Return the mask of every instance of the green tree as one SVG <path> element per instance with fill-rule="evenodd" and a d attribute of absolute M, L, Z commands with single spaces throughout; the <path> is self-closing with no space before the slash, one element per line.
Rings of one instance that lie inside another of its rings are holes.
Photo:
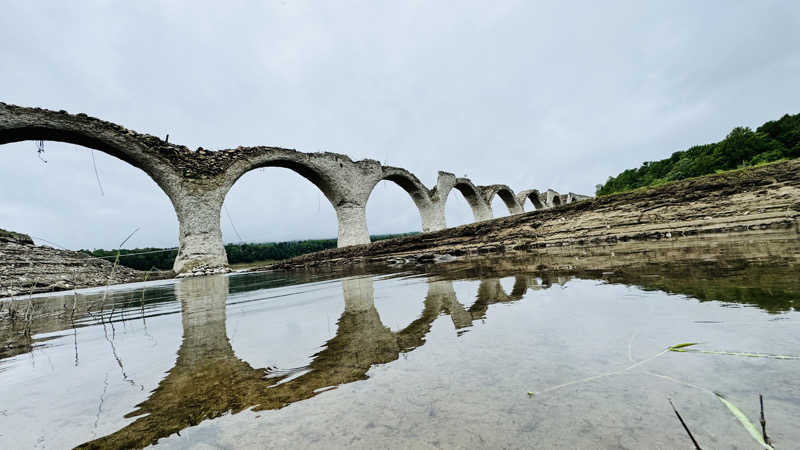
<path fill-rule="evenodd" d="M 746 127 L 735 127 L 721 142 L 691 147 L 687 150 L 675 152 L 667 159 L 651 162 L 645 162 L 637 169 L 629 169 L 622 172 L 615 177 L 609 177 L 606 182 L 598 187 L 596 191 L 597 195 L 604 195 L 713 173 L 722 170 L 727 170 L 789 158 L 800 157 L 800 115 L 786 115 L 776 121 L 769 121 L 754 131 Z"/>

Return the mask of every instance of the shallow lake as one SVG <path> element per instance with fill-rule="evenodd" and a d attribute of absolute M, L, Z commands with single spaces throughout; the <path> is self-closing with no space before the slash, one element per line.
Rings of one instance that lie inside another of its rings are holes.
<path fill-rule="evenodd" d="M 113 287 L 4 303 L 0 360 L 0 448 L 141 447 L 153 444 L 174 448 L 694 448 L 670 405 L 670 398 L 702 448 L 760 448 L 758 444 L 715 392 L 740 409 L 759 430 L 759 394 L 763 394 L 767 433 L 777 448 L 798 448 L 800 438 L 800 359 L 799 283 L 796 268 L 744 267 L 682 272 L 638 273 L 633 277 L 615 272 L 561 275 L 524 270 L 448 269 L 446 264 L 436 269 L 389 273 L 332 274 L 250 273 Z M 669 352 L 671 346 L 691 342 L 695 345 Z"/>

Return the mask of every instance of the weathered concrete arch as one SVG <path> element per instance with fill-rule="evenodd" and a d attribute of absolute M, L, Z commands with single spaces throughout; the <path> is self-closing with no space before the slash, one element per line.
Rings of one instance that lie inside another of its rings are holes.
<path fill-rule="evenodd" d="M 383 165 L 382 170 L 383 174 L 381 180 L 385 180 L 393 182 L 402 188 L 411 196 L 414 203 L 420 206 L 430 202 L 430 195 L 428 190 L 422 182 L 413 174 L 405 169 Z"/>
<path fill-rule="evenodd" d="M 445 227 L 438 228 L 436 223 L 437 217 L 433 212 L 431 194 L 425 185 L 414 175 L 405 169 L 388 166 L 382 166 L 382 177 L 379 181 L 386 180 L 395 183 L 408 193 L 420 213 L 422 232 L 434 231 Z"/>
<path fill-rule="evenodd" d="M 157 137 L 139 134 L 112 123 L 103 121 L 83 114 L 72 115 L 63 111 L 57 112 L 36 108 L 17 107 L 0 102 L 0 144 L 4 144 L 29 140 L 43 140 L 69 143 L 101 151 L 128 163 L 146 173 L 170 196 L 170 184 L 178 182 L 178 176 L 160 153 L 159 148 L 164 142 Z"/>
<path fill-rule="evenodd" d="M 496 194 L 503 200 L 511 215 L 523 213 L 522 207 L 517 200 L 513 191 L 509 186 L 502 184 L 493 184 L 495 185 L 482 186 L 480 188 L 487 203 L 491 209 L 492 200 Z"/>
<path fill-rule="evenodd" d="M 559 193 L 549 188 L 544 194 L 545 203 L 548 208 L 556 207 L 561 205 L 561 198 Z"/>
<path fill-rule="evenodd" d="M 421 210 L 423 225 L 423 232 L 432 231 L 437 231 L 447 227 L 445 209 L 448 198 L 450 192 L 456 184 L 456 178 L 454 174 L 447 172 L 439 171 L 437 177 L 437 182 L 435 186 L 428 191 L 430 202 L 429 206 Z"/>
<path fill-rule="evenodd" d="M 382 175 L 381 165 L 376 161 L 372 160 L 353 161 L 345 155 L 327 152 L 321 153 L 304 153 L 293 150 L 273 147 L 240 147 L 229 151 L 237 155 L 238 159 L 230 167 L 224 175 L 225 180 L 224 184 L 226 193 L 239 178 L 249 171 L 264 167 L 282 167 L 292 170 L 307 179 L 320 189 L 335 209 L 338 222 L 338 247 L 370 243 L 366 221 L 365 208 L 369 194 Z"/>
<path fill-rule="evenodd" d="M 230 182 L 229 189 L 244 175 L 257 169 L 270 167 L 275 168 L 284 168 L 292 171 L 306 179 L 316 186 L 325 197 L 332 201 L 336 201 L 336 194 L 334 186 L 334 181 L 324 172 L 302 160 L 302 158 L 293 158 L 290 152 L 295 153 L 300 153 L 298 152 L 287 151 L 283 149 L 265 149 L 266 154 L 256 163 L 248 164 L 246 170 L 241 171 L 234 169 L 231 174 L 225 178 L 236 177 Z"/>
<path fill-rule="evenodd" d="M 566 196 L 566 203 L 571 203 L 586 200 L 592 198 L 589 196 L 583 195 L 572 193 L 574 192 L 569 192 Z"/>
<path fill-rule="evenodd" d="M 472 209 L 475 222 L 492 219 L 493 216 L 490 208 L 482 194 L 480 189 L 467 178 L 460 177 L 455 179 L 453 187 L 461 193 L 467 201 Z"/>
<path fill-rule="evenodd" d="M 473 211 L 473 215 L 476 221 L 491 219 L 491 209 L 480 188 L 476 186 L 468 178 L 458 178 L 452 173 L 439 171 L 436 185 L 428 190 L 417 177 L 404 169 L 392 167 L 384 167 L 384 178 L 394 181 L 410 194 L 420 212 L 423 232 L 435 231 L 447 228 L 445 213 L 446 204 L 450 193 L 454 188 L 459 190 L 465 198 Z"/>
<path fill-rule="evenodd" d="M 118 125 L 81 114 L 74 115 L 63 111 L 56 112 L 42 109 L 21 107 L 0 103 L 0 144 L 29 140 L 46 140 L 70 143 L 101 151 L 126 162 L 148 174 L 170 199 L 178 217 L 180 230 L 179 241 L 179 252 L 174 268 L 177 273 L 183 270 L 185 261 L 194 258 L 203 259 L 200 264 L 211 262 L 215 265 L 227 265 L 227 259 L 219 235 L 220 244 L 217 249 L 213 243 L 209 246 L 206 239 L 198 240 L 199 246 L 193 250 L 187 250 L 193 246 L 184 239 L 191 234 L 192 226 L 206 222 L 208 218 L 185 219 L 189 211 L 196 211 L 201 215 L 209 215 L 213 221 L 214 212 L 205 210 L 203 203 L 183 196 L 186 172 L 179 163 L 190 152 L 187 148 L 169 144 L 157 137 L 137 133 Z"/>
<path fill-rule="evenodd" d="M 541 193 L 536 189 L 530 189 L 521 191 L 517 194 L 516 198 L 522 209 L 524 210 L 525 202 L 526 200 L 530 200 L 532 205 L 534 206 L 535 210 L 545 209 L 546 208 L 545 204 L 542 199 Z"/>

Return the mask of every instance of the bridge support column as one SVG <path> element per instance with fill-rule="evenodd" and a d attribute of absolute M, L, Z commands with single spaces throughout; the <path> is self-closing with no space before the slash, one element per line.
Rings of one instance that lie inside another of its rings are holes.
<path fill-rule="evenodd" d="M 422 222 L 422 232 L 431 232 L 441 230 L 447 227 L 446 223 L 445 208 L 445 201 L 440 201 L 436 202 L 434 201 L 423 207 L 419 208 Z"/>
<path fill-rule="evenodd" d="M 475 222 L 478 222 L 493 219 L 493 213 L 490 206 L 487 202 L 483 201 L 478 204 L 477 206 L 473 206 L 473 213 Z"/>
<path fill-rule="evenodd" d="M 338 223 L 338 237 L 337 246 L 339 248 L 353 245 L 370 244 L 370 238 L 367 226 L 365 206 L 356 203 L 346 202 L 335 207 Z"/>
<path fill-rule="evenodd" d="M 510 215 L 522 214 L 524 211 L 522 207 L 517 203 L 514 204 L 507 207 L 509 207 Z"/>
<path fill-rule="evenodd" d="M 178 253 L 172 270 L 177 273 L 188 272 L 200 266 L 217 267 L 227 266 L 228 262 L 222 238 L 220 223 L 220 215 L 224 196 L 216 191 L 203 191 L 189 194 L 183 193 L 178 195 L 173 201 L 179 222 L 180 233 Z"/>

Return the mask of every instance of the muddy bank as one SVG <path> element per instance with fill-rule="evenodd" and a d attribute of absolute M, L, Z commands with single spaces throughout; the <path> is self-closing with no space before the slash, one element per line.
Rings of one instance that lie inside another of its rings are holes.
<path fill-rule="evenodd" d="M 141 281 L 145 278 L 145 273 L 122 266 L 114 267 L 113 262 L 102 259 L 93 258 L 84 253 L 57 249 L 45 246 L 36 246 L 28 235 L 0 230 L 0 298 L 7 297 L 75 289 Z M 150 274 L 148 278 L 152 279 L 158 275 Z"/>
<path fill-rule="evenodd" d="M 743 239 L 759 236 L 770 236 L 776 232 L 789 239 L 798 239 L 800 212 L 800 159 L 751 169 L 701 177 L 652 188 L 587 200 L 555 208 L 481 222 L 435 232 L 388 240 L 365 245 L 328 250 L 298 257 L 265 268 L 270 269 L 302 269 L 323 265 L 343 265 L 381 262 L 396 263 L 423 263 L 473 255 L 524 254 L 577 256 L 590 249 L 603 249 L 613 255 L 616 248 L 624 252 L 638 253 L 651 248 L 687 240 L 696 241 L 723 235 Z"/>

